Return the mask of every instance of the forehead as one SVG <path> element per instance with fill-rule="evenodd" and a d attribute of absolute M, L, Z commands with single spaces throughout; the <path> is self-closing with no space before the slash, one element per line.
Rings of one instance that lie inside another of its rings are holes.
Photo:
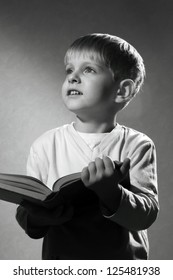
<path fill-rule="evenodd" d="M 88 61 L 100 63 L 105 65 L 105 62 L 103 58 L 98 52 L 94 51 L 82 50 L 84 51 L 74 50 L 68 50 L 65 56 L 64 62 L 65 64 L 66 65 L 76 60 L 86 62 Z"/>

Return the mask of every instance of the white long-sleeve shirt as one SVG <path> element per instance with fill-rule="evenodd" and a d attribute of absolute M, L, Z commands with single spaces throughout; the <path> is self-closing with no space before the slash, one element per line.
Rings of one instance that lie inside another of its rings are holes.
<path fill-rule="evenodd" d="M 147 233 L 147 228 L 155 221 L 158 211 L 157 171 L 156 170 L 156 156 L 155 147 L 151 139 L 144 134 L 130 128 L 117 124 L 115 128 L 109 133 L 105 134 L 103 138 L 101 135 L 99 142 L 96 135 L 96 144 L 90 147 L 84 134 L 82 135 L 75 130 L 73 123 L 57 128 L 53 129 L 45 133 L 35 141 L 31 148 L 27 166 L 27 174 L 36 177 L 51 188 L 54 182 L 61 177 L 73 173 L 79 172 L 92 161 L 97 157 L 109 156 L 113 160 L 123 162 L 125 158 L 129 157 L 131 162 L 130 171 L 130 191 L 122 187 L 122 195 L 120 204 L 118 210 L 111 216 L 105 218 L 124 229 L 126 237 L 125 242 L 122 246 L 127 258 L 138 259 L 147 259 L 149 248 Z M 91 137 L 95 138 L 93 133 Z M 117 240 L 117 245 L 120 240 Z M 114 250 L 112 247 L 110 250 Z"/>

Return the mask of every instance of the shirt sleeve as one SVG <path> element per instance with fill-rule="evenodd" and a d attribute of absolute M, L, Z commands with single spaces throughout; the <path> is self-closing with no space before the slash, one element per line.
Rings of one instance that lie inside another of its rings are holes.
<path fill-rule="evenodd" d="M 130 175 L 130 188 L 128 189 L 122 187 L 122 192 L 120 204 L 116 212 L 112 216 L 104 215 L 104 216 L 124 227 L 130 230 L 140 230 L 147 229 L 155 220 L 157 216 L 159 208 L 158 195 L 157 179 L 156 160 L 156 152 L 155 147 L 152 141 L 150 142 L 143 141 L 137 145 L 129 152 L 128 156 L 131 160 Z"/>
<path fill-rule="evenodd" d="M 35 228 L 30 226 L 29 224 L 28 217 L 29 219 L 27 211 L 21 206 L 18 206 L 16 213 L 16 219 L 18 223 L 23 229 L 28 236 L 34 239 L 36 239 L 43 238 L 46 234 L 49 228 L 48 226 L 41 227 L 37 227 Z"/>

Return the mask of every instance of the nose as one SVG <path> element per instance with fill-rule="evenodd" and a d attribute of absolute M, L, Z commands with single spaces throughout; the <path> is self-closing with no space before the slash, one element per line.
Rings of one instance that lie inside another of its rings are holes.
<path fill-rule="evenodd" d="M 78 74 L 74 72 L 70 74 L 68 78 L 69 83 L 80 83 L 80 78 Z"/>

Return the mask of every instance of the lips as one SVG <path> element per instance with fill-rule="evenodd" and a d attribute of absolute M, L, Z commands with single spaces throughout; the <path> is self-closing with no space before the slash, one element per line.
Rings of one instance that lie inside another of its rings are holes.
<path fill-rule="evenodd" d="M 82 92 L 72 89 L 73 90 L 68 90 L 67 95 L 70 96 L 78 96 L 83 95 Z"/>

